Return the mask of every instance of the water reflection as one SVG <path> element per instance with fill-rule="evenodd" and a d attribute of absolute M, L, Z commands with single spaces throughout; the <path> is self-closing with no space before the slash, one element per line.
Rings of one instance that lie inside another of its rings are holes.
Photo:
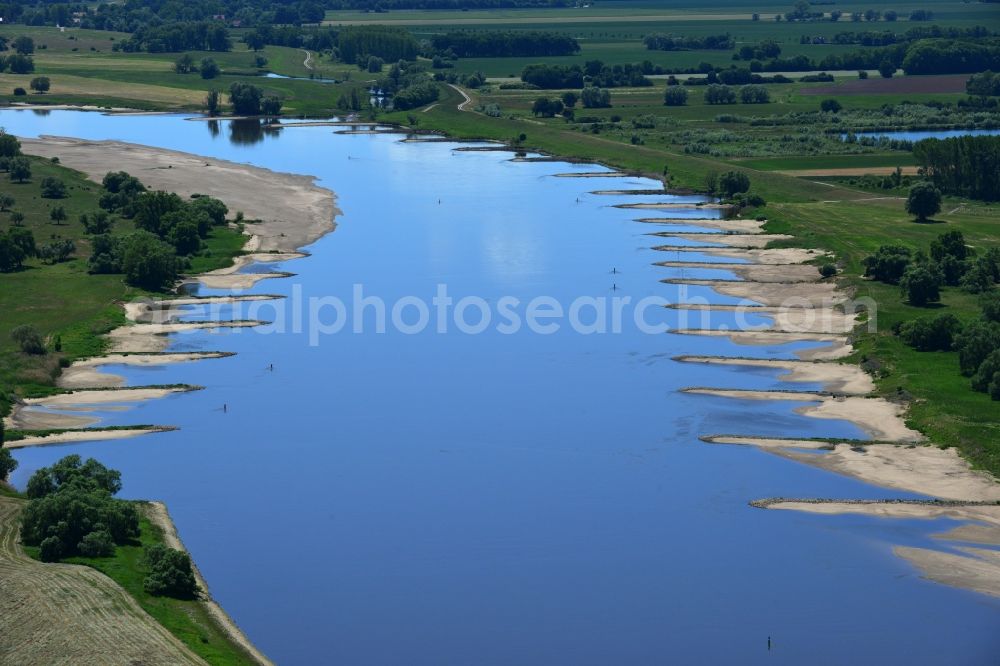
<path fill-rule="evenodd" d="M 220 133 L 220 126 L 218 120 L 214 119 L 207 121 L 208 130 L 213 139 L 217 137 Z"/>
<path fill-rule="evenodd" d="M 230 129 L 230 142 L 235 145 L 253 145 L 262 142 L 266 136 L 276 136 L 280 131 L 280 125 L 270 123 L 266 121 L 254 118 L 248 118 L 246 119 L 235 119 L 229 123 Z M 214 132 L 210 126 L 210 132 Z"/>

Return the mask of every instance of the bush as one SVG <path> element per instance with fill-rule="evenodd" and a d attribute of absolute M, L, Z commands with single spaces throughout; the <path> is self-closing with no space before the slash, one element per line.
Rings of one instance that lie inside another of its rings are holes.
<path fill-rule="evenodd" d="M 26 96 L 27 94 L 26 90 L 22 87 L 15 87 L 13 90 L 13 95 L 16 96 Z"/>
<path fill-rule="evenodd" d="M 899 337 L 909 346 L 920 351 L 948 351 L 952 349 L 955 337 L 962 329 L 961 323 L 954 315 L 947 314 L 934 317 L 926 317 L 908 321 L 902 324 L 899 331 Z"/>
<path fill-rule="evenodd" d="M 3 425 L 0 421 L 0 481 L 5 481 L 11 473 L 17 469 L 19 463 L 13 456 L 8 448 L 3 448 L 2 445 L 4 440 L 3 435 Z"/>
<path fill-rule="evenodd" d="M 26 324 L 17 327 L 12 330 L 10 334 L 12 339 L 16 342 L 23 353 L 38 355 L 46 353 L 45 346 L 41 335 L 35 327 Z"/>
<path fill-rule="evenodd" d="M 740 99 L 743 104 L 762 104 L 770 102 L 769 92 L 764 86 L 758 85 L 744 85 L 740 90 Z"/>
<path fill-rule="evenodd" d="M 67 197 L 67 189 L 65 184 L 57 178 L 51 177 L 46 177 L 41 180 L 40 186 L 42 198 L 60 199 Z"/>
<path fill-rule="evenodd" d="M 750 183 L 749 177 L 744 172 L 736 171 L 728 171 L 721 174 L 718 179 L 717 187 L 719 192 L 728 198 L 740 193 L 749 191 Z"/>
<path fill-rule="evenodd" d="M 611 96 L 609 91 L 593 86 L 586 86 L 581 93 L 581 99 L 582 103 L 585 108 L 607 108 L 611 106 Z"/>
<path fill-rule="evenodd" d="M 82 462 L 80 456 L 72 455 L 63 458 L 50 467 L 39 469 L 29 480 L 26 493 L 30 500 L 22 515 L 21 538 L 26 545 L 40 546 L 43 560 L 50 561 L 80 553 L 101 556 L 95 554 L 113 552 L 113 544 L 123 544 L 139 535 L 139 518 L 135 504 L 111 497 L 121 488 L 120 473 L 105 467 L 93 459 Z"/>
<path fill-rule="evenodd" d="M 964 376 L 971 376 L 976 372 L 983 361 L 994 351 L 1000 348 L 1000 323 L 990 321 L 980 320 L 968 324 L 956 337 L 953 346 L 959 353 L 960 370 Z"/>
<path fill-rule="evenodd" d="M 154 290 L 159 290 L 170 286 L 176 279 L 179 267 L 175 254 L 174 247 L 162 241 L 155 235 L 147 231 L 140 230 L 132 233 L 120 240 L 120 252 L 121 270 L 125 273 L 127 282 L 132 285 Z"/>
<path fill-rule="evenodd" d="M 863 263 L 866 267 L 865 276 L 888 284 L 897 284 L 911 261 L 912 253 L 910 249 L 902 246 L 884 245 L 879 247 L 875 254 L 864 259 Z"/>
<path fill-rule="evenodd" d="M 835 99 L 826 99 L 821 102 L 820 107 L 822 112 L 836 113 L 842 110 L 842 105 Z"/>
<path fill-rule="evenodd" d="M 907 267 L 900 280 L 901 291 L 911 305 L 921 307 L 933 302 L 940 302 L 940 287 L 943 282 L 943 277 L 933 264 L 916 264 Z"/>
<path fill-rule="evenodd" d="M 667 86 L 664 96 L 664 104 L 667 106 L 682 106 L 687 104 L 688 96 L 688 91 L 684 88 L 680 86 Z"/>
<path fill-rule="evenodd" d="M 837 273 L 837 269 L 835 265 L 827 263 L 819 267 L 819 272 L 822 278 L 829 278 L 835 276 Z"/>
<path fill-rule="evenodd" d="M 115 544 L 110 533 L 104 529 L 98 529 L 85 535 L 78 545 L 77 550 L 82 556 L 89 557 L 110 557 L 114 555 L 115 549 Z"/>
<path fill-rule="evenodd" d="M 198 595 L 199 589 L 193 573 L 190 558 L 187 553 L 160 545 L 155 545 L 146 550 L 146 561 L 150 572 L 144 580 L 144 589 L 150 594 L 157 596 L 167 596 L 180 599 L 193 599 Z"/>

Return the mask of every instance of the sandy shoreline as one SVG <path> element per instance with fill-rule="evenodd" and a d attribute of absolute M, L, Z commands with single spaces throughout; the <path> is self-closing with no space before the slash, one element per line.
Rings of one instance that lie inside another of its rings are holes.
<path fill-rule="evenodd" d="M 185 198 L 197 193 L 213 196 L 225 202 L 230 209 L 230 216 L 241 210 L 248 220 L 261 220 L 248 226 L 260 240 L 259 250 L 294 252 L 334 229 L 334 218 L 338 213 L 333 192 L 315 184 L 315 178 L 271 171 L 263 168 L 175 151 L 115 141 L 89 141 L 70 138 L 45 136 L 39 139 L 21 139 L 23 152 L 48 158 L 58 157 L 63 165 L 82 172 L 98 183 L 108 171 L 124 170 L 135 176 L 149 188 L 174 192 Z"/>
<path fill-rule="evenodd" d="M 263 666 L 273 666 L 273 662 L 260 652 L 241 630 L 235 622 L 211 596 L 209 587 L 192 559 L 192 565 L 197 582 L 204 592 L 205 596 L 202 602 L 217 624 L 232 641 L 241 647 L 249 658 L 256 664 Z M 144 502 L 146 514 L 150 521 L 161 529 L 167 546 L 177 550 L 188 552 L 179 537 L 175 526 L 169 515 L 166 505 L 159 501 Z"/>

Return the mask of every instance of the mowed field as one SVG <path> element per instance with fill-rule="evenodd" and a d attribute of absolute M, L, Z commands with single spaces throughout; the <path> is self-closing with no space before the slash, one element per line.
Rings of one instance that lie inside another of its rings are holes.
<path fill-rule="evenodd" d="M 22 666 L 48 666 L 59 664 L 139 664 L 168 666 L 205 663 L 141 608 L 131 596 L 109 578 L 90 567 L 66 564 L 44 564 L 27 557 L 19 542 L 19 515 L 25 504 L 24 500 L 0 496 L 0 579 L 4 588 L 0 598 L 0 654 L 4 663 Z"/>
<path fill-rule="evenodd" d="M 693 68 L 703 61 L 720 67 L 733 64 L 731 51 L 698 50 L 665 52 L 646 50 L 642 43 L 643 37 L 654 32 L 680 36 L 700 36 L 730 33 L 738 46 L 772 40 L 781 44 L 783 57 L 805 55 L 817 61 L 828 55 L 848 52 L 861 48 L 856 45 L 800 44 L 801 37 L 822 37 L 828 40 L 838 33 L 852 31 L 888 31 L 902 33 L 915 26 L 970 27 L 997 22 L 997 10 L 981 3 L 916 3 L 895 0 L 879 3 L 877 7 L 860 1 L 816 6 L 817 11 L 840 10 L 846 14 L 839 22 L 793 23 L 774 21 L 775 16 L 790 11 L 792 2 L 761 5 L 744 0 L 733 0 L 709 6 L 688 0 L 660 2 L 649 0 L 611 0 L 590 6 L 553 9 L 511 9 L 452 11 L 411 10 L 385 12 L 327 11 L 325 25 L 394 25 L 410 29 L 418 39 L 430 39 L 433 35 L 454 30 L 544 30 L 569 34 L 580 41 L 582 51 L 576 55 L 544 59 L 548 62 L 573 65 L 597 58 L 612 65 L 648 60 L 666 68 Z M 481 71 L 492 78 L 518 75 L 525 65 L 538 62 L 539 58 L 470 58 L 457 61 L 456 70 L 462 73 Z M 854 23 L 847 16 L 853 11 L 864 11 L 870 7 L 880 11 L 895 10 L 900 17 L 896 22 Z M 931 23 L 913 23 L 907 20 L 913 9 L 932 10 L 936 19 Z M 760 14 L 760 20 L 752 21 L 752 13 Z"/>

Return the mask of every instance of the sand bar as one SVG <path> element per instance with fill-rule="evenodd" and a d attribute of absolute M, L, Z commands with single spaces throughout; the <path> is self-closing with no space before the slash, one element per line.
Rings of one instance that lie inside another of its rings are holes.
<path fill-rule="evenodd" d="M 185 198 L 197 193 L 214 196 L 228 205 L 231 215 L 241 210 L 248 219 L 261 221 L 252 225 L 253 233 L 261 238 L 260 250 L 293 251 L 311 243 L 334 228 L 334 216 L 339 213 L 335 205 L 335 196 L 330 190 L 317 186 L 313 177 L 276 172 L 263 168 L 169 150 L 116 141 L 90 141 L 70 138 L 45 136 L 39 139 L 21 139 L 23 152 L 48 158 L 58 157 L 63 165 L 84 173 L 99 183 L 108 171 L 124 170 L 140 179 L 148 188 L 174 192 Z"/>
<path fill-rule="evenodd" d="M 711 231 L 705 233 L 716 233 L 720 231 L 729 233 L 748 234 L 761 234 L 764 222 L 760 221 L 736 218 L 730 219 L 700 218 L 638 218 L 636 222 L 669 226 L 692 226 L 703 227 Z"/>
<path fill-rule="evenodd" d="M 171 431 L 176 428 L 158 426 L 150 428 L 121 428 L 112 430 L 98 429 L 73 430 L 49 434 L 42 436 L 31 436 L 18 440 L 5 442 L 4 447 L 13 449 L 17 448 L 98 441 L 115 440 L 135 437 L 154 433 Z"/>
<path fill-rule="evenodd" d="M 726 233 L 686 233 L 656 232 L 649 235 L 660 237 L 670 237 L 683 239 L 696 243 L 717 243 L 728 247 L 752 249 L 757 248 L 765 248 L 769 244 L 776 241 L 787 240 L 793 237 L 783 234 L 748 234 Z M 652 248 L 660 251 L 679 250 L 696 250 L 703 249 L 697 246 L 688 246 L 662 245 Z"/>
<path fill-rule="evenodd" d="M 692 387 L 682 390 L 686 393 L 746 400 L 757 400 L 811 402 L 818 404 L 799 407 L 795 411 L 809 417 L 849 421 L 867 432 L 871 437 L 881 440 L 895 442 L 922 442 L 923 436 L 905 425 L 902 417 L 906 407 L 880 398 L 869 398 L 853 396 L 834 396 L 818 393 L 787 391 L 762 391 Z"/>
<path fill-rule="evenodd" d="M 702 356 L 684 356 L 674 359 L 682 362 L 780 369 L 785 371 L 777 377 L 783 381 L 822 384 L 826 391 L 845 394 L 864 395 L 871 393 L 875 387 L 871 377 L 859 367 L 852 364 L 774 359 L 760 359 Z"/>
<path fill-rule="evenodd" d="M 732 281 L 750 281 L 754 282 L 784 284 L 807 282 L 814 283 L 818 274 L 816 267 L 802 264 L 776 264 L 701 262 L 673 261 L 665 261 L 654 264 L 662 267 L 683 269 L 687 268 L 692 269 L 725 270 L 733 273 L 740 279 Z M 727 280 L 718 280 L 722 282 Z"/>
<path fill-rule="evenodd" d="M 853 350 L 846 337 L 832 334 L 791 332 L 770 330 L 746 331 L 734 331 L 699 329 L 675 329 L 669 333 L 688 335 L 701 335 L 727 337 L 735 344 L 757 346 L 767 346 L 789 344 L 800 342 L 816 342 L 816 346 L 797 350 L 793 352 L 799 359 L 813 361 L 835 360 L 843 358 L 851 354 Z"/>

